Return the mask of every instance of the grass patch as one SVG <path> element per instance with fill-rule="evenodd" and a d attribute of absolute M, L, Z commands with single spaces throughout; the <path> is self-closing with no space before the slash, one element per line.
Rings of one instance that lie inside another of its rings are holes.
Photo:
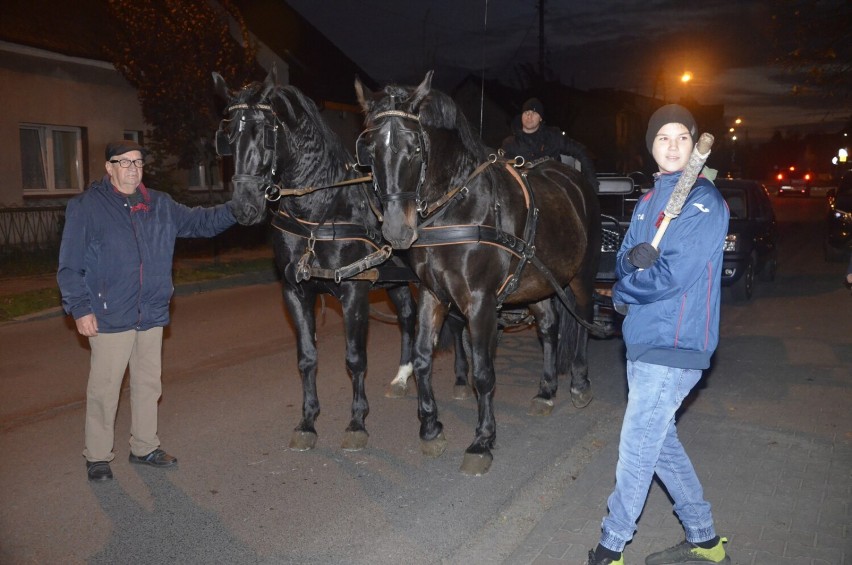
<path fill-rule="evenodd" d="M 223 262 L 207 262 L 175 268 L 173 275 L 173 281 L 175 285 L 213 280 L 229 276 L 253 272 L 268 271 L 275 268 L 271 258 L 252 259 Z M 56 307 L 61 305 L 61 296 L 58 288 L 45 288 L 7 295 L 0 296 L 0 322 L 9 321 L 24 316 Z"/>
<path fill-rule="evenodd" d="M 61 305 L 61 296 L 58 288 L 46 288 L 33 290 L 6 296 L 0 296 L 0 321 L 9 321 L 19 317 L 59 306 Z"/>
<path fill-rule="evenodd" d="M 174 283 L 178 284 L 207 281 L 244 273 L 270 270 L 274 268 L 274 264 L 271 258 L 259 258 L 255 259 L 223 262 L 204 263 L 194 266 L 186 266 L 175 268 L 173 274 Z"/>

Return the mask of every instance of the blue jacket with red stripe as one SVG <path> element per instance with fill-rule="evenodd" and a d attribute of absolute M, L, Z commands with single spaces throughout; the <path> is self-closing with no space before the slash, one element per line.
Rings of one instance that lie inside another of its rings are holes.
<path fill-rule="evenodd" d="M 179 237 L 211 237 L 225 230 L 236 222 L 228 204 L 191 208 L 174 201 L 168 194 L 138 185 L 143 199 L 135 204 L 112 186 L 109 177 L 105 176 L 101 181 L 95 182 L 83 193 L 71 199 L 67 205 L 57 276 L 64 310 L 76 319 L 91 313 L 95 314 L 99 333 L 114 333 L 132 329 L 144 330 L 169 324 L 169 303 L 173 293 L 172 272 L 175 240 Z"/>
<path fill-rule="evenodd" d="M 627 253 L 639 243 L 652 241 L 663 216 L 663 212 L 682 172 L 668 174 L 657 173 L 654 189 L 643 196 L 637 204 L 627 233 L 617 255 L 616 272 L 619 279 L 613 289 L 613 303 L 630 305 L 623 327 L 623 333 L 628 359 L 679 368 L 702 369 L 709 367 L 711 357 L 718 343 L 722 260 L 729 219 L 728 207 L 720 193 L 708 179 L 700 177 L 690 192 L 679 216 L 671 221 L 659 245 L 660 256 L 650 268 L 639 270 L 627 261 Z"/>

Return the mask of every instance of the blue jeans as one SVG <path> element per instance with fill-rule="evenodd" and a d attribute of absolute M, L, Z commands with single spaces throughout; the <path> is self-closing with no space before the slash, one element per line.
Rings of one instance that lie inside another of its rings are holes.
<path fill-rule="evenodd" d="M 633 537 L 638 519 L 645 504 L 654 472 L 660 478 L 674 501 L 674 509 L 684 528 L 687 540 L 694 543 L 710 540 L 716 536 L 710 506 L 703 498 L 703 490 L 693 467 L 677 435 L 675 424 L 675 413 L 702 375 L 701 370 L 675 368 L 627 360 L 628 400 L 620 437 L 615 489 L 608 499 L 609 514 L 602 522 L 601 546 L 620 552 Z"/>

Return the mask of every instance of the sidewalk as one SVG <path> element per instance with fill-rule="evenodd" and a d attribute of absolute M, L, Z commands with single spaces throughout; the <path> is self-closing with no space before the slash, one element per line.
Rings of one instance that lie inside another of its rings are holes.
<path fill-rule="evenodd" d="M 715 417 L 685 415 L 679 427 L 680 436 L 696 466 L 713 509 L 719 534 L 728 538 L 727 550 L 734 564 L 765 565 L 846 565 L 851 563 L 852 545 L 849 510 L 852 454 L 848 437 L 819 438 L 733 422 Z M 584 564 L 588 550 L 594 547 L 600 534 L 600 521 L 606 512 L 606 500 L 612 489 L 619 431 L 615 428 L 608 444 L 553 506 L 539 520 L 530 534 L 505 563 L 515 565 Z M 625 550 L 625 564 L 640 564 L 648 554 L 683 541 L 682 529 L 660 484 L 654 482 L 635 537 Z"/>

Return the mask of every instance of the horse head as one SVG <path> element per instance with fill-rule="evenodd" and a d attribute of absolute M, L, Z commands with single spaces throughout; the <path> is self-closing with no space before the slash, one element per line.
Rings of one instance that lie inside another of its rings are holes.
<path fill-rule="evenodd" d="M 449 96 L 431 87 L 433 72 L 429 71 L 419 86 L 413 88 L 390 85 L 376 93 L 368 92 L 362 83 L 356 79 L 355 88 L 359 102 L 366 116 L 365 122 L 366 128 L 357 142 L 358 161 L 372 166 L 374 184 L 385 209 L 382 233 L 395 249 L 408 249 L 418 238 L 418 218 L 426 213 L 428 205 L 441 197 L 449 188 L 462 182 L 478 163 L 485 159 L 485 148 L 471 130 L 462 112 Z"/>
<path fill-rule="evenodd" d="M 418 213 L 422 205 L 422 191 L 427 161 L 427 140 L 425 132 L 421 126 L 418 112 L 421 103 L 430 90 L 432 74 L 431 71 L 416 89 L 388 85 L 381 93 L 368 93 L 360 80 L 356 79 L 355 87 L 359 102 L 366 115 L 366 129 L 358 139 L 357 148 L 359 163 L 371 165 L 373 173 L 375 186 L 385 211 L 382 227 L 383 236 L 396 249 L 408 249 L 417 238 Z"/>
<path fill-rule="evenodd" d="M 263 82 L 252 82 L 237 90 L 230 90 L 220 74 L 213 71 L 213 78 L 216 91 L 227 103 L 226 114 L 216 134 L 216 151 L 221 156 L 232 155 L 234 161 L 233 192 L 234 214 L 240 223 L 246 225 L 256 224 L 264 219 L 266 207 L 265 193 L 276 183 L 277 171 L 276 166 L 284 146 L 280 139 L 284 129 L 270 102 L 270 97 L 276 88 L 276 70 L 272 69 Z"/>

